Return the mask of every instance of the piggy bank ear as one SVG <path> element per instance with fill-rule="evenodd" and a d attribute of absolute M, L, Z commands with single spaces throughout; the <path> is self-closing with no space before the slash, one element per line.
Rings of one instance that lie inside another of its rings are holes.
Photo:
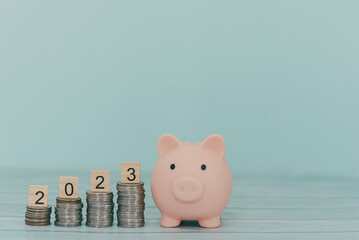
<path fill-rule="evenodd" d="M 225 142 L 222 136 L 218 134 L 213 134 L 208 137 L 201 143 L 201 147 L 210 151 L 214 154 L 218 156 L 219 158 L 224 159 L 225 149 Z"/>
<path fill-rule="evenodd" d="M 182 144 L 176 137 L 170 134 L 163 134 L 159 139 L 157 145 L 157 150 L 159 158 L 160 158 L 167 153 L 172 150 L 176 148 L 181 146 Z"/>

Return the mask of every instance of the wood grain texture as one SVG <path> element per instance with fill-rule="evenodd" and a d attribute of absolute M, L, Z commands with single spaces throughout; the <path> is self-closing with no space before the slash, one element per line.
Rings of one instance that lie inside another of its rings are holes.
<path fill-rule="evenodd" d="M 91 170 L 91 192 L 110 192 L 111 188 L 110 187 L 110 171 L 108 170 Z"/>
<path fill-rule="evenodd" d="M 123 184 L 140 183 L 141 180 L 140 165 L 142 163 L 138 162 L 121 162 L 121 183 Z"/>
<path fill-rule="evenodd" d="M 221 228 L 209 229 L 200 228 L 196 222 L 183 222 L 179 228 L 160 228 L 160 214 L 151 197 L 150 184 L 150 173 L 142 173 L 142 180 L 145 184 L 146 196 L 145 227 L 133 229 L 120 228 L 116 226 L 104 229 L 97 229 L 84 226 L 73 228 L 63 228 L 54 226 L 36 227 L 24 225 L 24 215 L 27 202 L 27 189 L 29 184 L 49 184 L 49 205 L 54 206 L 58 191 L 58 176 L 66 173 L 50 170 L 43 174 L 33 171 L 0 171 L 0 239 L 114 239 L 118 238 L 131 239 L 244 239 L 254 240 L 271 239 L 279 240 L 290 239 L 299 240 L 324 239 L 328 240 L 337 239 L 359 239 L 359 196 L 358 179 L 352 179 L 332 177 L 276 177 L 264 178 L 244 177 L 234 174 L 234 185 L 232 197 L 222 216 L 222 224 Z M 78 176 L 85 181 L 79 182 L 79 196 L 85 201 L 85 193 L 90 187 L 90 181 L 87 170 L 72 171 L 65 174 Z M 120 170 L 111 170 L 112 174 L 111 183 L 111 190 L 115 193 L 116 183 L 120 180 Z M 55 217 L 52 213 L 52 222 Z"/>
<path fill-rule="evenodd" d="M 59 198 L 74 198 L 74 199 L 78 198 L 78 177 L 66 177 L 63 176 L 59 177 Z"/>
<path fill-rule="evenodd" d="M 48 204 L 48 186 L 44 185 L 30 185 L 29 188 L 29 199 L 28 206 L 31 207 L 35 207 L 46 208 Z"/>

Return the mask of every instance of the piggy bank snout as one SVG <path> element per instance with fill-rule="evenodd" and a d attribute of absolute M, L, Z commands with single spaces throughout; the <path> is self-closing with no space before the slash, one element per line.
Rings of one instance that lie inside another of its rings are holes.
<path fill-rule="evenodd" d="M 197 177 L 191 176 L 182 176 L 175 181 L 173 185 L 173 193 L 176 199 L 183 202 L 192 202 L 196 201 L 200 199 L 203 193 L 204 189 L 204 187 L 201 180 Z"/>

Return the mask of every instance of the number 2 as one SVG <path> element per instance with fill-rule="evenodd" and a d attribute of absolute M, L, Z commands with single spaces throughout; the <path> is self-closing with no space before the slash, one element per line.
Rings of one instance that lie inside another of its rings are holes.
<path fill-rule="evenodd" d="M 134 177 L 130 178 L 128 177 L 126 178 L 130 181 L 134 181 L 136 179 L 136 175 L 133 173 L 135 173 L 135 169 L 133 168 L 128 168 L 127 172 L 131 171 L 131 170 L 133 171 L 129 174 Z"/>
<path fill-rule="evenodd" d="M 34 203 L 37 204 L 42 204 L 43 206 L 44 202 L 40 202 L 40 200 L 44 197 L 44 193 L 41 191 L 37 191 L 35 195 L 41 194 L 40 195 L 42 196 Z"/>
<path fill-rule="evenodd" d="M 104 187 L 103 186 L 99 186 L 104 182 L 104 177 L 102 176 L 97 176 L 96 179 L 97 181 L 100 177 L 101 181 L 96 185 L 96 189 L 104 189 Z"/>

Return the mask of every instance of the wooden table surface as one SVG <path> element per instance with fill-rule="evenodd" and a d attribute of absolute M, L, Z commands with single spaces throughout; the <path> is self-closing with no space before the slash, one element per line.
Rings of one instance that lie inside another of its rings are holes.
<path fill-rule="evenodd" d="M 141 179 L 145 182 L 146 196 L 145 227 L 130 229 L 114 226 L 109 228 L 97 229 L 84 226 L 71 228 L 63 228 L 52 225 L 43 227 L 26 226 L 24 222 L 24 214 L 28 199 L 28 185 L 49 185 L 49 204 L 54 206 L 58 191 L 58 176 L 79 176 L 79 195 L 85 202 L 85 191 L 90 188 L 90 171 L 85 170 L 73 171 L 47 170 L 40 171 L 26 170 L 11 170 L 1 169 L 0 174 L 0 239 L 148 239 L 223 239 L 277 239 L 303 239 L 307 240 L 316 239 L 359 239 L 359 180 L 355 179 L 335 177 L 245 177 L 234 174 L 234 184 L 233 193 L 229 204 L 222 216 L 222 227 L 214 229 L 207 229 L 199 227 L 197 222 L 183 222 L 179 228 L 160 228 L 160 214 L 152 199 L 150 188 L 150 173 L 144 173 Z M 111 171 L 111 187 L 114 191 L 116 182 L 120 179 L 120 171 Z M 52 213 L 52 222 L 55 217 Z"/>

